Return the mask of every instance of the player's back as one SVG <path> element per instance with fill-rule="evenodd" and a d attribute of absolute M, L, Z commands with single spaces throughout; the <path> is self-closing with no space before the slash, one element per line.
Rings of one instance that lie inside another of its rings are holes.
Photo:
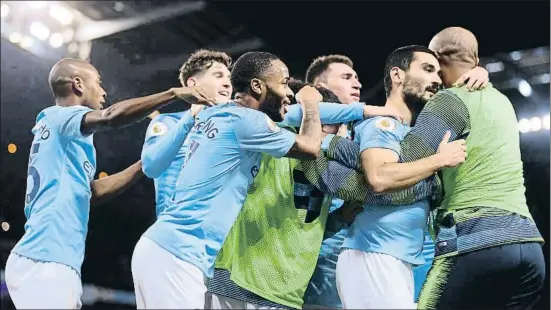
<path fill-rule="evenodd" d="M 81 106 L 66 107 L 54 106 L 41 111 L 32 130 L 34 137 L 30 152 L 25 203 L 25 215 L 27 219 L 24 236 L 12 251 L 18 254 L 39 261 L 50 261 L 67 265 L 79 272 L 84 256 L 84 245 L 87 229 L 91 192 L 90 183 L 94 178 L 96 166 L 96 156 L 92 135 L 83 136 L 80 131 L 82 116 L 92 110 Z"/>
<path fill-rule="evenodd" d="M 168 167 L 158 177 L 154 178 L 154 182 L 156 203 L 156 216 L 158 216 L 170 201 L 174 191 L 178 177 L 184 162 L 185 148 L 186 147 L 182 146 L 173 160 Z M 165 134 L 168 130 L 173 130 L 177 123 L 181 119 L 185 112 L 175 112 L 162 114 L 155 118 L 150 124 L 147 131 L 146 141 L 151 138 Z"/>
<path fill-rule="evenodd" d="M 511 103 L 508 98 L 490 84 L 484 90 L 473 92 L 466 91 L 465 87 L 447 89 L 461 98 L 466 105 L 469 112 L 470 124 L 470 129 L 465 130 L 464 134 L 468 134 L 466 141 L 468 152 L 468 158 L 465 163 L 456 167 L 443 170 L 445 197 L 442 206 L 451 209 L 459 209 L 471 207 L 495 207 L 514 212 L 531 218 L 526 203 L 524 193 L 525 191 L 519 141 L 519 135 L 517 119 Z"/>
<path fill-rule="evenodd" d="M 214 261 L 245 200 L 248 188 L 259 170 L 261 151 L 279 157 L 285 155 L 294 142 L 294 135 L 279 128 L 263 113 L 231 103 L 227 103 L 205 109 L 196 116 L 196 124 L 189 134 L 185 144 L 186 149 L 185 162 L 178 180 L 171 204 L 160 214 L 157 221 L 144 235 L 174 255 L 199 267 L 205 274 L 212 276 Z"/>

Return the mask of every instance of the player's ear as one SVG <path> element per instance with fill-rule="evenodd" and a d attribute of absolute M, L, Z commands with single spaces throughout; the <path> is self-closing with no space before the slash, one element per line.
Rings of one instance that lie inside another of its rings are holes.
<path fill-rule="evenodd" d="M 186 83 L 187 83 L 187 86 L 194 87 L 192 86 L 197 86 L 197 81 L 194 77 L 190 77 L 190 79 L 189 77 Z"/>
<path fill-rule="evenodd" d="M 257 95 L 261 95 L 264 91 L 265 86 L 263 82 L 259 79 L 257 78 L 253 78 L 250 83 L 250 88 L 253 93 Z"/>
<path fill-rule="evenodd" d="M 83 79 L 79 77 L 75 77 L 72 81 L 72 86 L 74 93 L 80 96 L 83 94 L 84 88 L 84 83 Z"/>
<path fill-rule="evenodd" d="M 393 85 L 396 84 L 396 85 L 400 85 L 403 83 L 405 76 L 405 72 L 399 68 L 397 67 L 392 67 L 390 71 L 390 77 Z"/>

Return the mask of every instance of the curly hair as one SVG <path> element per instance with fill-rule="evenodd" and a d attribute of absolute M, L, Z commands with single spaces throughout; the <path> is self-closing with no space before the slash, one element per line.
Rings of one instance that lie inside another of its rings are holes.
<path fill-rule="evenodd" d="M 230 56 L 223 52 L 209 50 L 203 49 L 195 51 L 181 67 L 179 73 L 179 79 L 182 85 L 187 86 L 187 80 L 191 77 L 202 73 L 207 70 L 216 62 L 220 63 L 224 65 L 229 68 L 232 64 L 232 60 Z"/>

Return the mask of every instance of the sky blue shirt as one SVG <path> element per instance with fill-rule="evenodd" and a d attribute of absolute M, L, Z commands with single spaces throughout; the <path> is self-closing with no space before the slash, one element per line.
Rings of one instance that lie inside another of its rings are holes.
<path fill-rule="evenodd" d="M 197 115 L 195 125 L 185 143 L 186 150 L 185 163 L 180 174 L 171 204 L 161 212 L 156 222 L 146 231 L 144 235 L 175 256 L 200 268 L 206 276 L 212 277 L 215 259 L 246 198 L 247 191 L 259 169 L 261 153 L 266 153 L 274 157 L 283 157 L 295 143 L 296 138 L 295 134 L 280 128 L 264 113 L 232 103 L 227 103 L 204 109 Z"/>
<path fill-rule="evenodd" d="M 93 110 L 82 106 L 63 107 L 53 106 L 43 110 L 38 114 L 35 125 L 32 130 L 34 137 L 30 153 L 24 212 L 27 219 L 25 226 L 25 233 L 12 252 L 31 259 L 44 262 L 54 262 L 66 265 L 80 273 L 84 255 L 90 206 L 91 190 L 91 182 L 94 178 L 96 167 L 96 154 L 93 142 L 93 135 L 83 135 L 80 130 L 83 116 Z"/>
<path fill-rule="evenodd" d="M 429 202 L 427 198 L 410 205 L 400 206 L 374 206 L 366 205 L 363 211 L 358 214 L 350 228 L 347 238 L 344 242 L 343 247 L 368 252 L 375 252 L 387 254 L 415 265 L 422 265 L 425 261 L 422 254 L 424 237 L 427 229 L 427 223 L 429 208 Z M 400 142 L 409 131 L 410 127 L 402 124 L 398 121 L 389 117 L 373 117 L 365 120 L 355 125 L 355 140 L 360 143 L 360 152 L 370 148 L 381 148 L 393 151 L 398 155 L 400 151 Z"/>
<path fill-rule="evenodd" d="M 186 138 L 194 123 L 194 119 L 190 112 L 181 112 L 161 114 L 149 123 L 141 155 L 143 173 L 154 180 L 156 203 L 156 216 L 158 216 L 172 197 L 178 177 L 184 163 L 185 148 L 183 145 Z"/>
<path fill-rule="evenodd" d="M 425 262 L 424 264 L 413 268 L 414 284 L 414 291 L 415 299 L 417 302 L 421 290 L 431 266 L 434 259 L 435 247 L 435 243 L 427 230 L 424 241 L 423 250 L 422 252 Z"/>

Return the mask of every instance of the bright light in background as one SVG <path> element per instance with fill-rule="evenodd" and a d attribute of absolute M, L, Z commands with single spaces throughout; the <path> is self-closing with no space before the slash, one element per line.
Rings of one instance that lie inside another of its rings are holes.
<path fill-rule="evenodd" d="M 519 122 L 519 131 L 522 133 L 526 133 L 530 131 L 530 123 L 528 119 L 521 119 Z"/>
<path fill-rule="evenodd" d="M 63 35 L 59 33 L 53 33 L 50 37 L 49 41 L 50 45 L 54 48 L 58 48 L 63 45 Z"/>
<path fill-rule="evenodd" d="M 547 130 L 551 129 L 550 128 L 550 116 L 548 113 L 547 115 L 543 117 L 543 122 L 542 120 L 543 126 L 543 128 Z"/>
<path fill-rule="evenodd" d="M 501 62 L 492 62 L 494 63 L 490 63 L 486 64 L 486 68 L 489 73 L 493 73 L 503 71 L 504 69 L 504 64 Z"/>
<path fill-rule="evenodd" d="M 70 53 L 76 53 L 78 50 L 78 44 L 75 42 L 73 42 L 69 44 L 67 49 L 68 49 L 69 54 Z"/>
<path fill-rule="evenodd" d="M 1 4 L 1 17 L 3 18 L 7 16 L 8 16 L 10 9 L 8 5 L 6 4 Z"/>
<path fill-rule="evenodd" d="M 15 144 L 11 143 L 9 144 L 8 145 L 8 151 L 10 154 L 14 154 L 17 150 L 17 146 Z"/>
<path fill-rule="evenodd" d="M 73 40 L 75 32 L 74 31 L 72 28 L 67 28 L 62 31 L 64 42 L 67 43 Z"/>
<path fill-rule="evenodd" d="M 519 92 L 525 97 L 527 97 L 531 96 L 532 92 L 532 88 L 531 86 L 526 80 L 522 79 L 523 80 L 520 80 L 517 87 Z"/>
<path fill-rule="evenodd" d="M 7 222 L 2 222 L 1 224 L 2 230 L 6 232 L 9 231 L 10 227 L 10 224 Z"/>
<path fill-rule="evenodd" d="M 538 131 L 541 129 L 542 125 L 541 119 L 538 117 L 535 117 L 531 118 L 529 122 L 530 122 L 530 130 L 536 132 L 534 131 Z"/>
<path fill-rule="evenodd" d="M 73 15 L 69 10 L 64 7 L 57 5 L 55 5 L 51 7 L 49 12 L 51 17 L 57 20 L 62 24 L 65 25 L 69 25 L 73 20 Z"/>
<path fill-rule="evenodd" d="M 34 36 L 40 40 L 46 40 L 48 37 L 50 33 L 49 29 L 46 26 L 39 22 L 33 22 L 30 27 L 30 33 Z"/>
<path fill-rule="evenodd" d="M 114 5 L 114 10 L 118 12 L 120 12 L 124 10 L 124 4 L 121 2 L 116 2 Z"/>
<path fill-rule="evenodd" d="M 22 40 L 20 44 L 21 47 L 26 48 L 30 47 L 31 46 L 33 42 L 32 38 L 31 38 L 27 36 L 25 36 Z"/>
<path fill-rule="evenodd" d="M 510 56 L 512 60 L 516 61 L 520 60 L 522 56 L 520 52 L 519 51 L 515 51 L 510 53 Z"/>
<path fill-rule="evenodd" d="M 30 7 L 32 7 L 34 9 L 38 9 L 44 7 L 47 3 L 47 1 L 27 1 Z"/>
<path fill-rule="evenodd" d="M 18 43 L 20 42 L 22 38 L 20 34 L 16 33 L 12 33 L 9 37 L 10 42 L 14 43 Z"/>

